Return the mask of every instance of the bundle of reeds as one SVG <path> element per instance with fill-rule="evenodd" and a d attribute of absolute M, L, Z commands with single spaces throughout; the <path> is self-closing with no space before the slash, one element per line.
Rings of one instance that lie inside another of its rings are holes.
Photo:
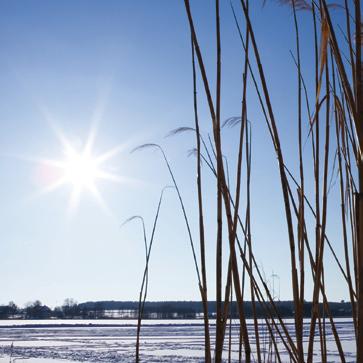
<path fill-rule="evenodd" d="M 291 85 L 292 90 L 296 89 L 297 105 L 296 117 L 297 127 L 297 146 L 296 168 L 299 175 L 295 177 L 286 163 L 280 135 L 280 127 L 273 106 L 271 94 L 250 14 L 249 0 L 240 0 L 238 10 L 231 4 L 231 9 L 239 36 L 244 57 L 240 116 L 221 122 L 222 51 L 220 9 L 219 0 L 215 0 L 216 47 L 215 90 L 214 96 L 199 41 L 189 0 L 184 1 L 191 37 L 194 125 L 173 130 L 172 135 L 189 130 L 195 134 L 196 173 L 200 258 L 198 262 L 183 200 L 166 155 L 160 145 L 148 144 L 141 147 L 156 147 L 161 151 L 179 198 L 189 236 L 204 312 L 205 362 L 221 362 L 226 339 L 232 335 L 225 336 L 233 293 L 237 302 L 240 331 L 239 361 L 252 362 L 275 361 L 282 362 L 281 348 L 287 353 L 291 362 L 314 362 L 314 344 L 318 340 L 321 362 L 328 362 L 326 328 L 329 323 L 341 362 L 345 362 L 344 352 L 329 305 L 324 273 L 324 263 L 327 249 L 331 254 L 346 283 L 352 307 L 357 351 L 357 362 L 363 362 L 363 162 L 361 153 L 363 149 L 363 92 L 361 50 L 362 41 L 361 0 L 339 4 L 339 11 L 344 11 L 346 24 L 343 37 L 338 39 L 331 12 L 336 5 L 323 0 L 286 0 L 278 2 L 291 6 L 296 43 L 292 58 L 296 66 L 296 84 Z M 248 120 L 248 84 L 253 85 L 276 155 L 287 229 L 287 241 L 290 254 L 291 278 L 294 307 L 294 333 L 288 329 L 275 303 L 275 297 L 256 261 L 252 240 L 251 219 L 251 126 Z M 216 336 L 214 344 L 211 340 L 208 312 L 205 224 L 203 196 L 202 162 L 207 165 L 216 181 L 216 272 Z M 307 87 L 301 58 L 299 14 L 302 10 L 310 12 L 314 37 L 312 51 L 315 67 L 312 90 Z M 239 128 L 235 173 L 232 184 L 223 151 L 222 128 L 228 125 Z M 197 77 L 201 78 L 210 114 L 212 139 L 207 143 L 201 134 L 198 114 Z M 342 235 L 332 243 L 327 234 L 328 209 L 340 209 Z M 246 285 L 250 289 L 249 293 L 252 303 L 254 348 L 248 331 L 244 304 Z M 304 302 L 308 292 L 313 297 L 308 336 L 304 338 Z M 331 176 L 337 172 L 340 199 L 338 205 L 329 200 Z M 225 237 L 229 246 L 228 267 L 222 274 L 222 247 Z M 270 346 L 268 355 L 261 336 L 261 325 L 265 326 Z M 334 248 L 341 241 L 345 256 L 339 257 Z M 305 137 L 310 148 L 311 158 L 304 157 Z M 144 280 L 146 279 L 152 239 L 147 252 Z M 263 321 L 257 319 L 257 305 L 265 312 Z M 306 179 L 307 170 L 313 172 L 314 180 Z M 312 290 L 307 292 L 307 279 L 312 282 Z M 307 195 L 306 189 L 314 190 L 313 197 Z M 343 55 L 342 48 L 348 49 L 348 58 Z M 245 23 L 245 31 L 241 28 L 240 22 Z M 224 237 L 224 222 L 227 232 Z M 231 347 L 229 343 L 229 361 Z M 137 342 L 137 359 L 139 346 Z"/>

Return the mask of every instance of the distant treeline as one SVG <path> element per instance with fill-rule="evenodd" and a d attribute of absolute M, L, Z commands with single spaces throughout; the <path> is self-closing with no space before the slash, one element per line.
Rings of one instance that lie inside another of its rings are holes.
<path fill-rule="evenodd" d="M 0 319 L 48 319 L 52 318 L 65 319 L 101 319 L 124 318 L 137 318 L 138 310 L 138 302 L 132 301 L 120 302 L 122 301 L 105 301 L 78 303 L 71 299 L 66 299 L 62 306 L 56 307 L 52 309 L 38 301 L 29 303 L 23 308 L 19 308 L 15 303 L 11 302 L 7 305 L 0 306 Z M 198 318 L 202 316 L 203 310 L 201 302 L 193 301 L 160 301 L 158 302 L 146 302 L 144 310 L 144 318 L 165 319 L 183 319 Z M 331 302 L 329 305 L 332 315 L 336 317 L 352 317 L 352 310 L 350 302 L 341 302 Z M 292 301 L 276 301 L 275 304 L 281 317 L 286 318 L 294 317 L 294 307 Z M 253 318 L 251 302 L 246 301 L 244 304 L 245 311 L 247 318 Z M 208 304 L 208 309 L 210 317 L 214 317 L 216 313 L 216 303 L 211 300 Z M 312 303 L 305 301 L 304 310 L 304 317 L 311 317 Z M 266 317 L 266 307 L 257 303 L 257 314 L 259 318 Z M 237 304 L 234 301 L 230 306 L 230 316 L 234 318 L 238 318 Z"/>

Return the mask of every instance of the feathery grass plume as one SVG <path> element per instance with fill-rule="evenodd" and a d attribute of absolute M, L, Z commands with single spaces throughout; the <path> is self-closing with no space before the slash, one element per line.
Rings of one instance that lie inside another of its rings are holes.
<path fill-rule="evenodd" d="M 297 10 L 307 10 L 312 11 L 313 7 L 313 4 L 316 3 L 315 0 L 274 0 L 274 1 L 283 6 L 283 5 L 287 5 L 293 7 Z M 343 8 L 345 7 L 340 4 L 335 2 L 330 2 L 327 7 L 334 8 Z M 268 0 L 263 0 L 263 6 L 265 6 Z"/>
<path fill-rule="evenodd" d="M 197 131 L 197 128 L 187 127 L 183 126 L 185 127 L 179 127 L 170 131 L 165 137 L 170 137 L 179 135 L 188 132 L 194 132 L 200 140 L 208 159 L 208 164 L 213 165 L 213 160 L 211 156 L 211 154 L 203 136 L 199 131 L 199 126 Z M 211 145 L 212 151 L 215 156 L 215 152 L 213 146 L 213 145 Z M 193 154 L 193 152 L 188 152 L 188 156 L 194 155 Z M 198 150 L 198 147 L 194 149 Z M 202 158 L 205 160 L 205 157 Z"/>
<path fill-rule="evenodd" d="M 227 126 L 232 127 L 233 127 L 242 122 L 242 118 L 239 116 L 233 116 L 235 117 L 230 117 L 225 120 L 222 125 L 222 128 Z"/>
<path fill-rule="evenodd" d="M 147 253 L 148 249 L 147 245 L 146 232 L 144 220 L 142 216 L 136 215 L 131 217 L 130 217 L 124 221 L 121 225 L 121 227 L 122 227 L 130 222 L 134 220 L 140 220 L 142 224 L 143 232 L 144 243 L 145 249 L 145 258 L 147 258 Z"/>
<path fill-rule="evenodd" d="M 196 132 L 195 128 L 189 127 L 179 127 L 170 131 L 165 137 L 175 136 L 175 135 L 186 132 Z"/>
<path fill-rule="evenodd" d="M 281 5 L 288 5 L 293 6 L 297 9 L 295 10 L 310 10 L 312 9 L 311 4 L 312 3 L 306 0 L 274 0 Z M 267 2 L 267 0 L 263 0 L 263 4 L 264 6 Z"/>
<path fill-rule="evenodd" d="M 213 172 L 214 175 L 216 175 L 216 171 L 215 167 L 210 161 L 206 159 L 206 158 L 202 153 L 200 154 L 201 160 L 201 167 L 203 164 L 202 162 L 204 161 L 212 172 Z M 193 148 L 188 150 L 187 155 L 189 157 L 193 156 L 197 156 L 198 154 L 197 148 Z"/>

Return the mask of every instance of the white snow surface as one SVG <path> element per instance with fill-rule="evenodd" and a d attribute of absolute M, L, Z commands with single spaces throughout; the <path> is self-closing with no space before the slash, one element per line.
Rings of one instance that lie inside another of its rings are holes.
<path fill-rule="evenodd" d="M 121 362 L 130 363 L 135 361 L 136 320 L 44 320 L 40 321 L 8 320 L 0 322 L 0 363 L 18 362 L 47 363 L 88 362 L 111 363 Z M 204 329 L 202 320 L 145 320 L 142 325 L 140 353 L 142 362 L 204 362 Z M 352 321 L 348 319 L 334 319 L 342 344 L 347 363 L 355 363 L 355 345 Z M 334 338 L 327 321 L 327 339 L 328 361 L 332 363 L 340 361 Z M 231 356 L 232 362 L 238 362 L 239 330 L 237 322 L 233 322 L 231 329 L 232 342 L 231 347 Z M 267 356 L 269 348 L 269 340 L 266 335 L 266 328 L 261 319 L 260 324 L 260 334 L 262 353 Z M 280 341 L 279 346 L 282 362 L 290 362 L 288 354 Z M 249 321 L 248 327 L 253 352 L 255 343 L 253 322 Z M 316 337 L 314 356 L 314 362 L 321 362 L 318 339 Z M 228 361 L 228 345 L 229 327 L 227 327 L 224 360 Z M 293 339 L 294 324 L 292 320 L 286 319 L 288 329 Z M 211 324 L 211 342 L 215 339 L 214 324 Z M 309 327 L 306 323 L 304 335 L 307 341 Z"/>

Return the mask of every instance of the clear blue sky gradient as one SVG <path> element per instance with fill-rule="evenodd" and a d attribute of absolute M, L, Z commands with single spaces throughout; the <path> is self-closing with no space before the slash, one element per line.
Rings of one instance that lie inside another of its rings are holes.
<path fill-rule="evenodd" d="M 0 8 L 0 251 L 1 304 L 13 300 L 20 304 L 37 299 L 50 305 L 61 304 L 64 298 L 71 297 L 77 300 L 136 300 L 143 271 L 144 255 L 141 227 L 136 221 L 120 228 L 122 221 L 137 213 L 144 216 L 149 234 L 161 187 L 171 182 L 159 153 L 150 151 L 130 154 L 133 147 L 146 142 L 157 142 L 163 145 L 172 164 L 184 198 L 197 243 L 195 172 L 195 159 L 187 156 L 187 151 L 195 145 L 192 134 L 165 139 L 165 133 L 178 126 L 193 126 L 190 38 L 183 2 L 175 0 L 131 1 L 72 0 L 52 1 L 1 1 Z M 253 220 L 252 236 L 257 260 L 270 281 L 273 272 L 280 276 L 281 299 L 291 299 L 289 251 L 276 160 L 253 87 L 249 91 L 249 118 L 252 122 L 253 142 L 252 206 Z M 297 159 L 296 130 L 296 70 L 288 50 L 295 50 L 292 11 L 271 2 L 262 8 L 262 1 L 252 1 L 252 16 L 280 129 L 288 164 L 293 166 Z M 66 185 L 52 193 L 37 195 L 44 186 L 39 177 L 39 164 L 24 159 L 37 158 L 58 159 L 62 157 L 62 147 L 54 130 L 55 124 L 76 147 L 83 147 L 93 121 L 99 124 L 94 150 L 97 155 L 121 144 L 125 148 L 103 166 L 108 170 L 131 180 L 122 184 L 103 181 L 96 184 L 112 215 L 105 214 L 90 194 L 84 193 L 77 213 L 70 217 L 66 210 L 72 186 Z M 169 189 L 165 195 L 151 258 L 149 300 L 181 300 L 200 299 L 186 231 L 175 193 Z M 242 58 L 241 47 L 228 1 L 222 1 L 221 10 L 223 62 L 222 119 L 240 114 Z M 215 70 L 215 28 L 212 2 L 192 1 L 192 8 L 208 72 L 213 85 Z M 204 167 L 205 191 L 209 297 L 214 300 L 215 204 L 215 187 L 213 178 Z M 301 30 L 304 74 L 308 87 L 312 87 L 313 44 L 311 14 L 301 11 L 299 18 Z M 330 300 L 347 298 L 347 291 L 328 251 L 326 276 Z M 342 250 L 340 231 L 335 222 L 339 217 L 338 191 L 336 186 L 329 196 L 335 205 L 328 217 L 328 232 L 339 254 Z M 223 132 L 225 152 L 233 172 L 235 161 L 236 130 L 226 128 Z M 199 81 L 200 116 L 203 132 L 210 132 L 210 120 L 202 88 Z M 336 10 L 333 17 L 342 24 L 340 11 Z M 309 163 L 311 156 L 307 145 L 304 156 Z M 233 1 L 241 18 L 239 1 Z"/>

